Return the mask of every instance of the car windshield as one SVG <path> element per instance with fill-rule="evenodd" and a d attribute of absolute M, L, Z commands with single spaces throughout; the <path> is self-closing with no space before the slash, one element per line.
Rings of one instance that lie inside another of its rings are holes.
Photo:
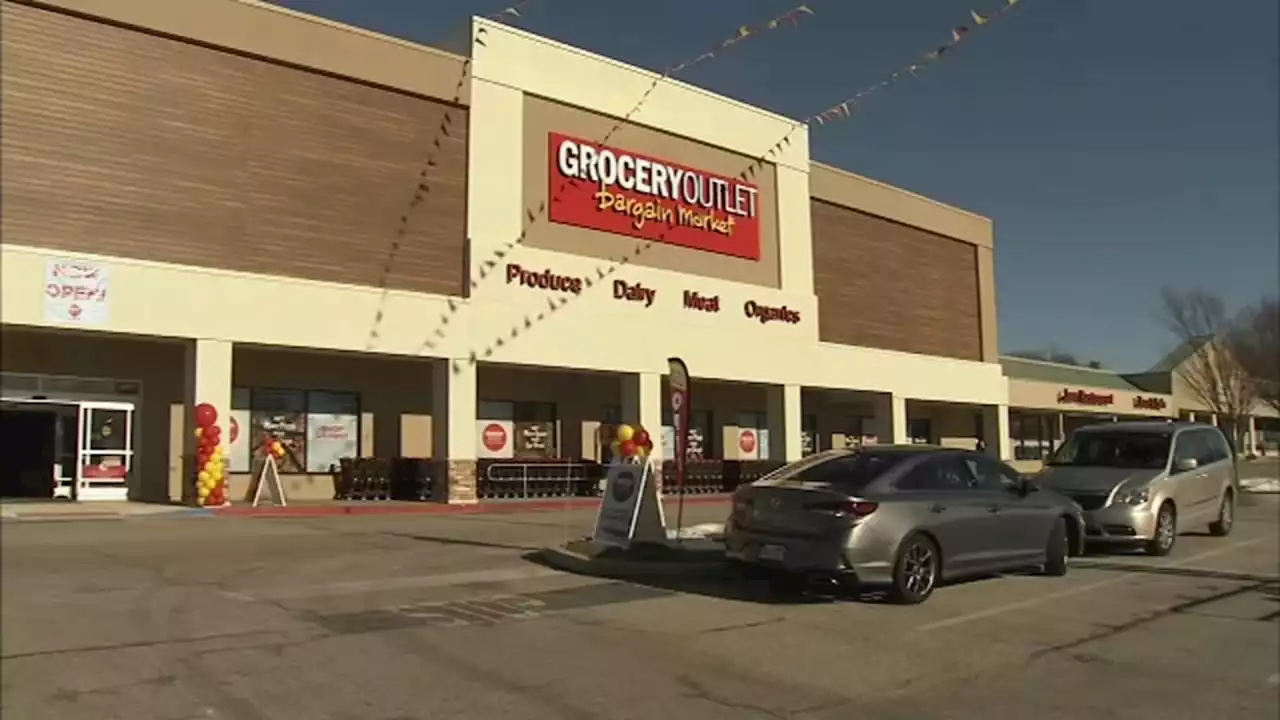
<path fill-rule="evenodd" d="M 1047 464 L 1057 466 L 1086 466 L 1143 469 L 1160 469 L 1166 467 L 1171 440 L 1171 433 L 1076 432 L 1055 454 Z"/>
<path fill-rule="evenodd" d="M 760 484 L 812 484 L 827 485 L 845 492 L 857 492 L 911 455 L 901 452 L 886 453 L 858 452 L 851 454 L 839 454 L 818 462 L 802 460 L 763 480 Z"/>

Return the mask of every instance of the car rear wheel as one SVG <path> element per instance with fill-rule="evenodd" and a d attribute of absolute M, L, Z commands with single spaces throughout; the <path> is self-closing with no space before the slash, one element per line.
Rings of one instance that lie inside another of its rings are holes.
<path fill-rule="evenodd" d="M 1233 528 L 1234 520 L 1234 494 L 1233 490 L 1229 488 L 1224 492 L 1217 520 L 1209 525 L 1210 531 L 1212 535 L 1221 537 L 1229 534 Z"/>
<path fill-rule="evenodd" d="M 930 538 L 921 534 L 914 534 L 906 539 L 900 547 L 894 568 L 893 583 L 890 589 L 889 597 L 894 602 L 900 604 L 919 604 L 930 596 L 935 588 L 940 575 L 941 559 L 939 548 Z"/>
<path fill-rule="evenodd" d="M 1046 561 L 1043 568 L 1043 574 L 1050 576 L 1065 576 L 1068 571 L 1069 544 L 1070 538 L 1066 519 L 1059 516 L 1049 536 L 1046 548 Z"/>
<path fill-rule="evenodd" d="M 1146 553 L 1155 556 L 1164 556 L 1169 554 L 1173 549 L 1177 536 L 1177 518 L 1173 503 L 1165 502 L 1158 510 L 1155 528 L 1151 539 L 1146 542 Z"/>

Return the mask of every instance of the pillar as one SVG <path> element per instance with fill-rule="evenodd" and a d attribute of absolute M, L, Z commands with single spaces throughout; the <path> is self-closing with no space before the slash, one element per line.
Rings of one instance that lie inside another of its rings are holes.
<path fill-rule="evenodd" d="M 624 424 L 639 425 L 648 432 L 653 443 L 652 457 L 659 463 L 665 455 L 662 446 L 663 409 L 666 397 L 661 375 L 657 373 L 630 373 L 622 376 L 622 397 L 621 420 Z M 675 452 L 672 448 L 668 454 Z"/>
<path fill-rule="evenodd" d="M 797 385 L 771 385 L 766 387 L 766 420 L 769 432 L 769 459 L 790 462 L 801 459 L 803 455 L 803 420 L 801 394 L 801 387 Z"/>
<path fill-rule="evenodd" d="M 435 482 L 440 483 L 434 491 L 436 499 L 453 504 L 471 504 L 477 502 L 476 444 L 477 440 L 477 382 L 478 366 L 464 359 L 442 359 L 433 362 L 432 393 L 432 456 Z"/>
<path fill-rule="evenodd" d="M 1241 448 L 1237 448 L 1237 454 L 1247 456 L 1257 454 L 1257 435 L 1256 418 L 1252 415 L 1247 415 L 1244 436 L 1245 447 Z"/>
<path fill-rule="evenodd" d="M 877 395 L 873 403 L 874 408 L 875 430 L 878 442 L 884 444 L 908 444 L 906 401 L 905 397 L 894 394 L 883 393 Z"/>
<path fill-rule="evenodd" d="M 231 408 L 233 360 L 233 345 L 229 340 L 199 339 L 187 344 L 185 359 L 185 392 L 182 424 L 184 440 L 179 447 L 180 461 L 173 463 L 182 468 L 175 478 L 179 487 L 172 487 L 175 479 L 171 476 L 170 497 L 180 499 L 184 502 L 194 502 L 195 455 L 196 451 L 194 408 L 201 403 L 208 403 L 216 409 L 225 444 L 229 438 L 229 421 Z"/>
<path fill-rule="evenodd" d="M 986 453 L 1000 460 L 1011 460 L 1013 455 L 1009 427 L 1009 407 L 1005 404 L 983 406 L 982 411 L 983 435 L 986 448 Z"/>

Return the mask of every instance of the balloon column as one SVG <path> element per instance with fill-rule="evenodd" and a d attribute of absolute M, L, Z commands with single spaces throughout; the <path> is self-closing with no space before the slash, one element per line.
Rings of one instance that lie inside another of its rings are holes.
<path fill-rule="evenodd" d="M 627 462 L 639 463 L 652 452 L 653 444 L 648 432 L 641 427 L 622 424 L 617 427 L 614 441 L 611 445 L 614 457 L 622 459 Z"/>
<path fill-rule="evenodd" d="M 225 471 L 226 459 L 224 449 L 221 445 L 221 430 L 217 423 L 218 414 L 215 408 L 207 403 L 201 403 L 195 407 L 195 435 L 197 439 L 196 484 L 196 499 L 199 506 L 220 506 L 228 504 L 226 489 L 226 476 Z"/>

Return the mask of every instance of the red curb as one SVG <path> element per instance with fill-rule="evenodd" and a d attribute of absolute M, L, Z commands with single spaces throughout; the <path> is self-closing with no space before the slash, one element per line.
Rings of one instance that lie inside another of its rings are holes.
<path fill-rule="evenodd" d="M 303 505 L 259 507 L 235 506 L 208 510 L 214 516 L 263 518 L 276 517 L 324 517 L 345 516 L 500 514 L 504 513 L 537 512 L 595 507 L 600 502 L 598 498 L 581 498 L 569 500 L 486 502 L 469 505 L 453 505 L 430 502 L 395 504 L 378 502 L 356 505 Z M 731 500 L 725 495 L 685 497 L 685 505 L 701 505 L 727 503 Z M 665 504 L 675 504 L 675 499 L 664 499 Z"/>

